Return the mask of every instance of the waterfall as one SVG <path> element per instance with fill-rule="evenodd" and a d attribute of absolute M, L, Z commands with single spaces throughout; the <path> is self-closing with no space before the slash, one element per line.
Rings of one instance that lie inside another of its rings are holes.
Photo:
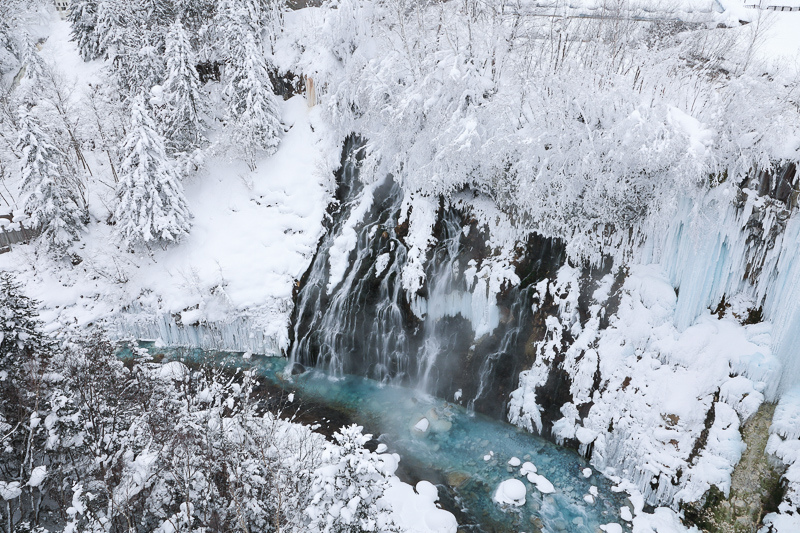
<path fill-rule="evenodd" d="M 418 291 L 410 294 L 403 286 L 403 270 L 409 262 L 408 223 L 402 215 L 404 196 L 402 189 L 390 176 L 378 183 L 363 185 L 358 178 L 358 142 L 349 140 L 338 177 L 337 201 L 315 258 L 300 285 L 292 322 L 290 362 L 321 369 L 332 375 L 358 374 L 387 383 L 403 384 L 443 398 L 461 398 L 469 407 L 502 418 L 508 393 L 516 387 L 517 374 L 525 365 L 525 345 L 533 327 L 531 317 L 533 291 L 528 288 L 557 270 L 564 262 L 564 247 L 551 240 L 532 235 L 518 259 L 516 270 L 522 274 L 518 283 L 493 292 L 487 274 L 493 251 L 475 220 L 449 204 L 439 203 L 431 247 L 424 262 L 424 281 Z"/>
<path fill-rule="evenodd" d="M 382 381 L 389 375 L 404 375 L 407 371 L 407 361 L 402 356 L 408 351 L 409 337 L 405 324 L 410 316 L 408 310 L 403 308 L 399 278 L 399 265 L 403 264 L 405 248 L 395 235 L 396 217 L 402 198 L 402 190 L 390 179 L 366 188 L 357 178 L 357 141 L 350 139 L 345 148 L 345 157 L 338 177 L 337 205 L 332 209 L 325 235 L 297 296 L 293 319 L 293 343 L 290 355 L 292 361 L 321 368 L 333 375 L 364 374 Z M 370 211 L 355 217 L 351 216 L 366 206 Z M 350 247 L 342 236 L 352 236 Z"/>

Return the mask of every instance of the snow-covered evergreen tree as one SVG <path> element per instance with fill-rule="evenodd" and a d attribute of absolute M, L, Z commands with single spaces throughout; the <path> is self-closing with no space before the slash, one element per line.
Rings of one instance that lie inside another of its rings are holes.
<path fill-rule="evenodd" d="M 23 294 L 20 285 L 9 272 L 0 272 L 0 372 L 4 372 L 6 376 L 20 363 L 21 359 L 32 354 L 44 344 L 41 335 L 38 331 L 38 313 L 36 309 L 36 302 Z"/>
<path fill-rule="evenodd" d="M 133 11 L 130 3 L 119 0 L 102 0 L 98 3 L 95 18 L 95 31 L 97 35 L 99 49 L 105 59 L 112 59 L 123 51 L 127 27 L 133 16 Z"/>
<path fill-rule="evenodd" d="M 117 204 L 114 216 L 117 224 L 120 241 L 128 249 L 152 243 L 164 244 L 176 241 L 189 232 L 191 216 L 178 175 L 166 153 L 163 140 L 157 131 L 147 108 L 144 96 L 141 92 L 133 101 L 131 121 L 124 147 L 125 158 L 121 165 L 120 180 L 117 190 Z"/>
<path fill-rule="evenodd" d="M 170 0 L 138 0 L 141 19 L 145 21 L 148 26 L 152 28 L 156 27 L 167 28 L 174 21 L 178 7 Z"/>
<path fill-rule="evenodd" d="M 202 28 L 212 25 L 215 17 L 218 3 L 216 0 L 185 0 L 176 4 L 176 20 L 181 21 L 186 31 L 192 34 L 192 38 L 196 38 L 202 32 Z"/>
<path fill-rule="evenodd" d="M 228 52 L 228 63 L 226 67 L 226 95 L 228 99 L 228 127 L 230 145 L 254 168 L 256 158 L 261 154 L 268 155 L 277 151 L 281 129 L 278 106 L 269 77 L 267 64 L 260 39 L 260 28 L 256 23 L 260 17 L 260 10 L 255 2 L 244 0 L 227 0 L 221 4 L 219 21 L 221 33 L 224 37 L 223 48 Z"/>
<path fill-rule="evenodd" d="M 22 65 L 23 56 L 28 48 L 32 46 L 29 31 L 29 24 L 38 18 L 47 5 L 51 7 L 52 3 L 45 0 L 1 0 L 0 5 L 0 75 L 4 75 L 11 71 L 16 72 Z"/>
<path fill-rule="evenodd" d="M 14 69 L 19 67 L 19 53 L 17 41 L 13 32 L 12 27 L 0 12 L 0 75 L 4 74 Z"/>
<path fill-rule="evenodd" d="M 223 55 L 231 58 L 235 57 L 234 49 L 241 40 L 244 33 L 251 33 L 258 37 L 261 29 L 261 11 L 258 3 L 254 0 L 219 0 L 217 7 L 217 15 L 214 22 L 218 29 L 220 41 L 218 45 Z"/>
<path fill-rule="evenodd" d="M 53 144 L 46 131 L 37 121 L 30 111 L 22 109 L 19 124 L 19 137 L 17 148 L 22 155 L 22 184 L 21 188 L 24 199 L 23 209 L 30 217 L 30 223 L 35 227 L 42 227 L 41 239 L 52 252 L 61 255 L 71 243 L 78 239 L 85 214 L 75 193 L 68 186 L 64 175 L 70 166 L 66 164 L 66 154 Z"/>
<path fill-rule="evenodd" d="M 125 0 L 103 0 L 98 6 L 96 31 L 104 58 L 111 62 L 113 77 L 122 93 L 124 99 L 132 98 L 142 89 L 148 90 L 162 81 L 165 73 L 164 52 L 164 42 L 166 27 L 155 23 L 165 15 L 152 16 L 154 7 L 142 0 L 135 1 Z"/>
<path fill-rule="evenodd" d="M 256 157 L 261 153 L 269 155 L 276 151 L 280 140 L 281 126 L 276 98 L 273 92 L 262 50 L 252 33 L 245 33 L 241 45 L 237 49 L 240 55 L 235 56 L 233 70 L 229 84 L 229 110 L 231 138 L 251 167 L 255 165 Z"/>
<path fill-rule="evenodd" d="M 192 60 L 192 50 L 186 33 L 181 22 L 175 22 L 171 27 L 167 37 L 166 56 L 167 70 L 168 74 L 163 86 L 163 108 L 160 113 L 168 150 L 174 153 L 179 152 L 188 153 L 200 146 L 203 140 L 204 125 L 201 117 L 205 106 L 204 95 L 201 93 L 199 79 Z"/>
<path fill-rule="evenodd" d="M 98 0 L 71 0 L 69 7 L 68 18 L 71 24 L 72 30 L 72 39 L 76 44 L 81 55 L 86 62 L 97 58 L 101 56 L 103 52 L 101 48 L 98 34 L 96 30 L 97 20 Z"/>

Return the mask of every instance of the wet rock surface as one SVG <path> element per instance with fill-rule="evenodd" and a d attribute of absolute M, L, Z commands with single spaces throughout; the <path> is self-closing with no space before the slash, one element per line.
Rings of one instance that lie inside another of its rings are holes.
<path fill-rule="evenodd" d="M 770 426 L 776 405 L 765 403 L 759 409 L 741 428 L 742 436 L 747 448 L 732 475 L 730 493 L 727 499 L 717 487 L 712 487 L 706 495 L 705 502 L 687 505 L 684 509 L 687 521 L 710 533 L 753 533 L 757 531 L 765 514 L 776 511 L 783 494 L 780 478 L 782 471 L 771 463 L 765 452 Z"/>

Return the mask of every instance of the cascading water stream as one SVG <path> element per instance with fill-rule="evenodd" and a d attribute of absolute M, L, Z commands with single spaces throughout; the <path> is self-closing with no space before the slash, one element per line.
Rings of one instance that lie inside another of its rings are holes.
<path fill-rule="evenodd" d="M 488 391 L 492 383 L 492 378 L 496 366 L 502 358 L 513 357 L 514 352 L 524 348 L 519 345 L 525 342 L 525 333 L 531 334 L 526 326 L 531 322 L 532 308 L 532 298 L 533 286 L 529 285 L 523 289 L 515 288 L 512 298 L 512 304 L 510 316 L 514 318 L 514 323 L 509 326 L 500 343 L 499 349 L 488 355 L 481 365 L 477 391 L 472 399 L 468 400 L 467 407 L 468 411 L 474 411 L 476 402 L 480 400 Z"/>
<path fill-rule="evenodd" d="M 332 375 L 357 374 L 384 381 L 390 376 L 401 377 L 408 373 L 409 336 L 407 330 L 408 313 L 404 310 L 399 269 L 405 258 L 405 246 L 395 237 L 396 215 L 403 197 L 400 188 L 389 179 L 373 187 L 363 187 L 355 177 L 357 161 L 347 159 L 343 165 L 340 178 L 339 205 L 298 296 L 294 317 L 294 341 L 290 355 L 291 362 L 319 368 Z M 341 243 L 342 233 L 355 231 L 348 224 L 350 217 L 364 202 L 371 204 L 374 218 L 359 223 L 354 250 L 344 250 L 345 259 L 349 258 L 348 265 L 340 281 L 332 277 L 331 254 Z"/>
<path fill-rule="evenodd" d="M 471 300 L 459 255 L 461 250 L 460 239 L 463 230 L 457 213 L 449 209 L 444 212 L 440 225 L 441 236 L 434 248 L 432 258 L 426 271 L 426 277 L 429 281 L 428 297 L 423 301 L 426 312 L 422 334 L 424 340 L 417 359 L 418 389 L 433 394 L 446 394 L 447 383 L 439 381 L 446 377 L 446 366 L 450 363 L 447 356 L 458 352 L 458 343 L 468 336 L 467 324 L 453 324 L 469 318 Z"/>
<path fill-rule="evenodd" d="M 516 266 L 522 282 L 503 291 L 496 297 L 474 274 L 492 253 L 475 221 L 449 205 L 440 205 L 433 233 L 434 240 L 424 268 L 426 282 L 418 293 L 410 296 L 402 286 L 402 273 L 407 263 L 408 250 L 404 239 L 409 227 L 399 224 L 404 192 L 390 177 L 377 184 L 362 185 L 358 179 L 358 144 L 351 140 L 346 147 L 339 178 L 338 203 L 310 268 L 301 284 L 293 317 L 293 342 L 290 354 L 291 362 L 320 369 L 333 376 L 360 375 L 386 383 L 402 384 L 441 398 L 459 398 L 471 408 L 503 419 L 508 393 L 516 387 L 518 372 L 524 368 L 525 346 L 532 332 L 532 285 L 554 272 L 564 261 L 563 246 L 553 241 L 533 236 Z M 477 334 L 477 323 L 489 325 Z"/>

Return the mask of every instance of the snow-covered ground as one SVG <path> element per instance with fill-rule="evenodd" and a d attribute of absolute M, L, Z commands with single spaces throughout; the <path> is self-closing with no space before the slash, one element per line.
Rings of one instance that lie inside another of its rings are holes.
<path fill-rule="evenodd" d="M 282 103 L 282 118 L 286 131 L 277 154 L 259 161 L 255 171 L 220 154 L 184 183 L 189 206 L 195 215 L 191 234 L 178 246 L 165 250 L 154 248 L 149 255 L 128 254 L 115 244 L 114 227 L 107 225 L 108 206 L 113 204 L 113 189 L 98 182 L 109 178 L 110 170 L 99 153 L 89 161 L 98 180 L 90 184 L 92 222 L 75 250 L 82 262 L 74 268 L 63 268 L 36 254 L 34 246 L 15 246 L 11 253 L 0 255 L 0 268 L 16 271 L 32 297 L 44 302 L 42 317 L 52 332 L 72 325 L 103 324 L 115 335 L 137 334 L 144 338 L 166 337 L 176 322 L 187 326 L 217 322 L 214 336 L 203 327 L 194 339 L 210 347 L 279 353 L 288 344 L 287 332 L 293 287 L 308 266 L 322 232 L 322 220 L 331 197 L 334 171 L 339 165 L 340 147 L 314 109 L 309 109 L 301 96 Z M 69 39 L 69 24 L 54 16 L 51 33 L 40 54 L 75 84 L 74 99 L 80 99 L 89 91 L 88 84 L 97 83 L 103 65 L 98 62 L 83 63 Z M 237 336 L 224 326 L 235 324 Z"/>

